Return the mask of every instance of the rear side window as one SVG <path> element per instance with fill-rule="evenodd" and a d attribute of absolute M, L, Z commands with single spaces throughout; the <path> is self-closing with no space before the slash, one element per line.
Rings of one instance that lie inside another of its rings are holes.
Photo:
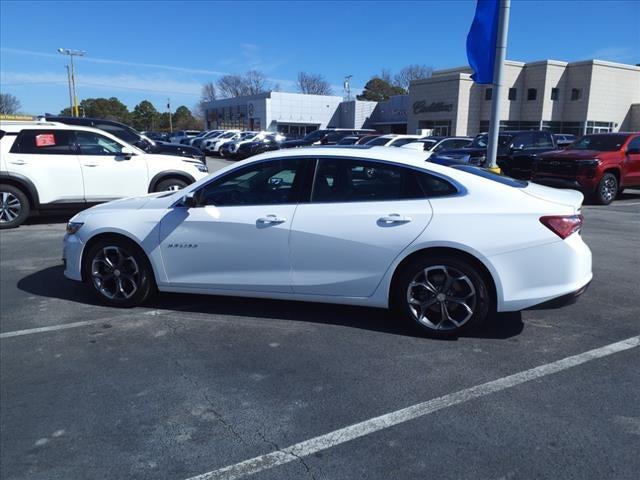
<path fill-rule="evenodd" d="M 54 155 L 75 155 L 74 138 L 72 131 L 62 130 L 44 130 L 24 130 L 20 132 L 10 151 L 12 153 Z"/>
<path fill-rule="evenodd" d="M 336 158 L 337 159 L 320 159 L 317 166 L 312 195 L 312 202 L 321 203 L 380 201 L 387 201 L 423 198 L 428 195 L 438 196 L 452 192 L 453 186 L 439 183 L 440 179 L 431 176 L 425 173 L 424 177 L 413 169 L 373 161 Z"/>

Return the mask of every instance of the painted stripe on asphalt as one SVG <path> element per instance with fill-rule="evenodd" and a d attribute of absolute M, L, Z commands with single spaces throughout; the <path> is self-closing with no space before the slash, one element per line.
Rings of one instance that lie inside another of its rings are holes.
<path fill-rule="evenodd" d="M 0 339 L 2 339 L 20 336 L 29 335 L 39 333 L 55 331 L 99 324 L 111 321 L 110 319 L 97 319 L 99 320 L 83 321 L 65 324 L 55 325 L 44 327 L 29 329 L 0 333 Z"/>
<path fill-rule="evenodd" d="M 399 410 L 382 415 L 290 446 L 282 449 L 213 471 L 192 477 L 186 480 L 234 480 L 282 465 L 384 429 L 460 404 L 574 367 L 590 361 L 640 346 L 640 335 L 631 338 L 527 370 L 505 377 L 443 396 Z"/>

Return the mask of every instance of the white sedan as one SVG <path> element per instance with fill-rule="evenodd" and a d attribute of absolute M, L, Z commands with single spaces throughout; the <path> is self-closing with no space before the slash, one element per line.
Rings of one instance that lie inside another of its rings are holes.
<path fill-rule="evenodd" d="M 178 192 L 146 195 L 112 202 L 80 212 L 68 224 L 64 243 L 65 277 L 90 284 L 101 301 L 116 306 L 140 305 L 154 290 L 299 300 L 392 308 L 403 318 L 413 321 L 431 336 L 449 336 L 482 322 L 491 313 L 553 307 L 574 301 L 592 279 L 590 250 L 580 236 L 582 194 L 569 190 L 558 190 L 498 176 L 472 166 L 447 167 L 423 161 L 423 153 L 404 149 L 315 147 L 268 152 L 224 168 Z"/>

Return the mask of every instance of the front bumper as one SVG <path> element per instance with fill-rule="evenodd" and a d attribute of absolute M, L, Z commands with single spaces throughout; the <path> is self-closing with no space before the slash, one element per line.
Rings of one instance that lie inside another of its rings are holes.
<path fill-rule="evenodd" d="M 77 281 L 82 281 L 82 267 L 81 269 L 82 254 L 84 247 L 84 243 L 79 239 L 77 235 L 72 235 L 66 234 L 64 238 L 63 245 L 62 261 L 64 268 L 64 277 Z"/>

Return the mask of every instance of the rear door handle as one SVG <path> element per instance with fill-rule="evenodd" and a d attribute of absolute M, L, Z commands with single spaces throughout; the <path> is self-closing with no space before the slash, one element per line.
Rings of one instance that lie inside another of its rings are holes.
<path fill-rule="evenodd" d="M 14 161 L 10 161 L 9 163 L 17 165 L 24 165 L 29 163 L 23 160 L 16 160 Z"/>
<path fill-rule="evenodd" d="M 264 217 L 258 218 L 257 222 L 263 224 L 278 224 L 286 222 L 286 218 L 280 217 L 276 215 L 270 214 Z"/>
<path fill-rule="evenodd" d="M 100 165 L 97 163 L 86 163 L 84 164 L 83 165 L 83 166 L 88 167 L 96 167 Z"/>
<path fill-rule="evenodd" d="M 411 217 L 405 216 L 395 213 L 394 213 L 379 218 L 378 221 L 382 223 L 388 224 L 395 223 L 407 223 L 413 220 L 412 219 Z"/>

